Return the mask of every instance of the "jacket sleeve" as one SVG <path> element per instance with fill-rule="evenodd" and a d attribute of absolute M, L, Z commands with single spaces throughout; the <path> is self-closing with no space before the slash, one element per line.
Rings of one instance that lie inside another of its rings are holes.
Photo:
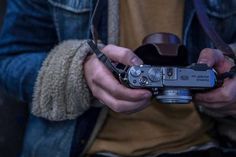
<path fill-rule="evenodd" d="M 44 61 L 48 54 L 47 52 L 58 42 L 57 39 L 56 33 L 51 16 L 49 11 L 49 7 L 46 0 L 42 0 L 38 1 L 34 0 L 8 0 L 7 11 L 2 29 L 0 33 L 0 85 L 7 93 L 16 97 L 20 100 L 26 102 L 30 102 L 32 99 L 33 90 L 38 71 L 41 67 L 43 61 Z"/>
<path fill-rule="evenodd" d="M 206 107 L 200 106 L 202 105 L 198 105 L 196 106 L 199 112 L 204 114 L 208 116 L 213 118 L 216 122 L 216 126 L 217 132 L 221 135 L 226 137 L 232 141 L 236 142 L 236 117 L 234 116 L 226 116 L 220 112 L 212 111 L 213 110 Z"/>

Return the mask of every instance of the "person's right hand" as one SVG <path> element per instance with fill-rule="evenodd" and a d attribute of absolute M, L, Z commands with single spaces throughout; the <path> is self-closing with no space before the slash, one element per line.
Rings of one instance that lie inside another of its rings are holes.
<path fill-rule="evenodd" d="M 131 113 L 139 111 L 145 108 L 149 103 L 152 95 L 150 91 L 143 89 L 131 89 L 126 87 L 119 82 L 107 68 L 103 63 L 99 61 L 95 55 L 93 54 L 86 59 L 84 66 L 85 78 L 90 89 L 93 95 L 103 103 L 111 109 L 116 112 L 127 113 Z M 131 50 L 113 45 L 108 45 L 102 49 L 103 53 L 112 60 L 123 64 L 132 66 L 133 65 L 138 65 L 142 64 L 142 60 L 137 57 Z"/>

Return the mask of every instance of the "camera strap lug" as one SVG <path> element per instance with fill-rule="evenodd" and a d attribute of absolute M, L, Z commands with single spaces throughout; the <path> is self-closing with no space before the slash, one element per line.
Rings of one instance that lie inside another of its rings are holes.
<path fill-rule="evenodd" d="M 94 53 L 95 53 L 98 59 L 113 73 L 121 82 L 125 82 L 127 81 L 126 78 L 126 71 L 128 67 L 126 66 L 122 69 L 118 68 L 112 62 L 105 54 L 100 51 L 94 42 L 95 41 L 89 40 L 87 42 L 93 52 Z M 119 65 L 118 63 L 117 65 Z"/>
<path fill-rule="evenodd" d="M 227 78 L 230 78 L 231 79 L 235 77 L 236 75 L 236 66 L 233 66 L 230 70 L 229 72 L 226 72 L 220 75 L 221 78 L 219 79 L 223 79 L 223 80 Z"/>
<path fill-rule="evenodd" d="M 218 75 L 217 81 L 218 79 L 217 83 L 218 81 L 218 86 L 222 86 L 224 82 L 224 79 L 228 78 L 231 79 L 235 78 L 236 74 L 236 65 L 234 65 L 230 70 L 229 72 L 226 72 L 220 75 Z"/>

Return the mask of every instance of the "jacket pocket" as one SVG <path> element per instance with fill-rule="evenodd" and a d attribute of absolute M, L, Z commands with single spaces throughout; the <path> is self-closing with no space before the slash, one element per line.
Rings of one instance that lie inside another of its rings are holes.
<path fill-rule="evenodd" d="M 207 0 L 205 1 L 207 9 L 207 13 L 212 24 L 215 28 L 216 30 L 222 38 L 226 43 L 232 43 L 236 42 L 236 1 L 234 0 L 226 0 L 228 1 L 220 0 Z"/>
<path fill-rule="evenodd" d="M 65 10 L 75 13 L 81 13 L 90 11 L 91 7 L 90 8 L 91 4 L 91 1 L 89 0 L 49 0 L 49 2 L 52 6 Z"/>
<path fill-rule="evenodd" d="M 224 19 L 232 17 L 230 16 L 235 16 L 236 14 L 236 1 L 234 0 L 229 0 L 225 1 L 221 0 L 208 0 L 206 1 L 207 11 L 208 15 L 215 18 Z"/>
<path fill-rule="evenodd" d="M 57 33 L 59 41 L 61 41 L 69 39 L 84 39 L 89 37 L 89 29 L 90 17 L 92 9 L 92 0 L 48 0 L 52 13 L 53 18 Z"/>

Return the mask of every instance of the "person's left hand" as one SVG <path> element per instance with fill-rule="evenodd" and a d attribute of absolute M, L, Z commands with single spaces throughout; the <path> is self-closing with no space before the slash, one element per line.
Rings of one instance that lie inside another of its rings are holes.
<path fill-rule="evenodd" d="M 212 90 L 208 92 L 200 93 L 196 94 L 195 97 L 195 102 L 197 105 L 201 105 L 226 116 L 231 115 L 232 115 L 236 116 L 236 78 L 232 78 L 232 79 L 227 78 L 226 80 L 225 78 L 223 85 L 220 87 Z M 218 74 L 221 74 L 225 72 L 228 72 L 234 64 L 234 63 L 227 58 L 223 54 L 220 50 L 207 48 L 201 51 L 198 61 L 198 63 L 206 64 L 210 67 L 212 67 L 216 70 Z"/>

